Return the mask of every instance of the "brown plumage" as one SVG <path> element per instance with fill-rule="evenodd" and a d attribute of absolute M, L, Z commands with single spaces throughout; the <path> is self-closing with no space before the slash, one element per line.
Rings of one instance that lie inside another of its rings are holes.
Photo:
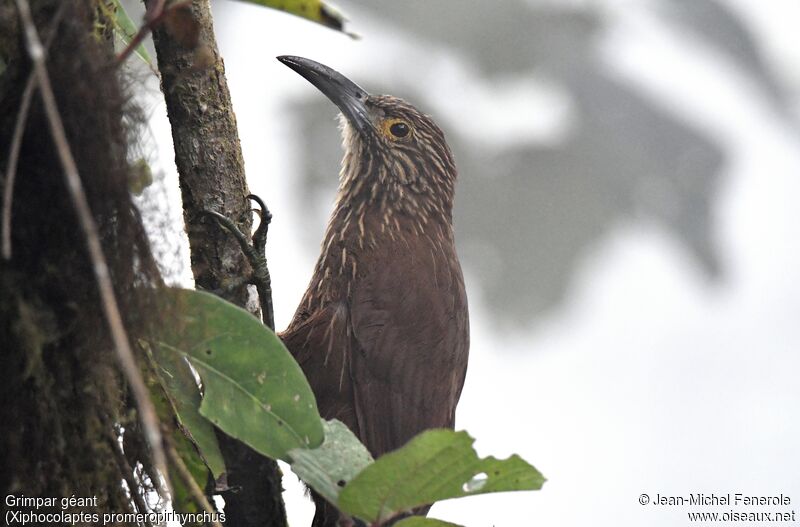
<path fill-rule="evenodd" d="M 297 57 L 278 58 L 313 83 L 342 110 L 344 153 L 336 207 L 330 219 L 312 279 L 290 325 L 281 336 L 309 379 L 323 417 L 339 419 L 352 429 L 375 457 L 398 448 L 422 430 L 439 427 L 453 428 L 455 411 L 466 373 L 469 342 L 467 300 L 453 236 L 452 213 L 456 168 L 442 132 L 431 118 L 400 99 L 389 96 L 372 96 L 333 70 L 315 62 Z M 318 498 L 314 527 L 336 526 L 338 513 Z"/>

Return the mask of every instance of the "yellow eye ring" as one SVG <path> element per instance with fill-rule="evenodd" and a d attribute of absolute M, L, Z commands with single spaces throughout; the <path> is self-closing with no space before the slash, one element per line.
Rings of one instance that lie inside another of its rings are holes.
<path fill-rule="evenodd" d="M 404 120 L 394 118 L 396 119 L 388 119 L 382 123 L 382 133 L 388 138 L 394 140 L 405 140 L 411 137 L 412 127 Z"/>

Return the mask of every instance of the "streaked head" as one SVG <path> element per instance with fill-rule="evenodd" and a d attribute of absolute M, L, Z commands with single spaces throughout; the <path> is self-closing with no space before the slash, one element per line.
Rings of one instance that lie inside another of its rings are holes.
<path fill-rule="evenodd" d="M 404 191 L 419 195 L 437 193 L 438 207 L 451 208 L 456 173 L 452 155 L 441 130 L 431 118 L 400 98 L 386 95 L 371 95 L 359 86 L 333 69 L 309 59 L 293 56 L 281 56 L 277 59 L 304 77 L 324 94 L 341 110 L 344 123 L 345 169 L 349 166 L 362 173 L 342 174 L 347 178 L 362 178 L 377 177 L 386 188 L 402 184 Z"/>

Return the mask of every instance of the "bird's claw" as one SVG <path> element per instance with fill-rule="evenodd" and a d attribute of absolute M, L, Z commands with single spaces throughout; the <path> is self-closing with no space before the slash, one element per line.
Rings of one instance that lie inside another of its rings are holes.
<path fill-rule="evenodd" d="M 251 194 L 246 197 L 251 200 L 256 202 L 259 208 L 253 210 L 259 217 L 259 224 L 253 235 L 253 246 L 259 254 L 265 254 L 265 249 L 269 225 L 270 225 L 272 219 L 272 215 L 264 202 L 258 195 Z"/>
<path fill-rule="evenodd" d="M 254 194 L 249 194 L 248 199 L 255 201 L 259 208 L 253 210 L 259 217 L 259 224 L 251 238 L 244 234 L 231 219 L 215 211 L 206 210 L 202 213 L 210 216 L 236 239 L 251 268 L 250 274 L 235 281 L 225 287 L 225 291 L 237 288 L 244 284 L 253 284 L 258 291 L 264 323 L 274 330 L 274 324 L 271 291 L 271 282 L 265 254 L 267 235 L 272 216 L 262 199 Z"/>

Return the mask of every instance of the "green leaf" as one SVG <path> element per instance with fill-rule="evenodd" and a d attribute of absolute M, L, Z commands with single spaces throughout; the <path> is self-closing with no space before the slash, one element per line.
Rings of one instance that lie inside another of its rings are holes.
<path fill-rule="evenodd" d="M 138 32 L 138 28 L 131 19 L 119 0 L 111 0 L 114 15 L 111 19 L 114 26 L 115 33 L 122 43 L 127 46 Z M 147 64 L 151 64 L 151 59 L 143 44 L 141 44 L 135 49 L 135 53 Z M 101 5 L 104 2 L 101 0 Z"/>
<path fill-rule="evenodd" d="M 346 19 L 340 12 L 329 4 L 322 0 L 241 0 L 246 2 L 284 11 L 292 14 L 318 23 L 335 30 L 341 31 L 354 38 L 358 36 L 344 30 L 344 26 Z"/>
<path fill-rule="evenodd" d="M 462 526 L 436 519 L 417 516 L 411 516 L 413 517 L 406 518 L 394 524 L 394 527 L 462 527 Z"/>
<path fill-rule="evenodd" d="M 215 480 L 225 473 L 225 464 L 211 423 L 200 415 L 199 410 L 202 398 L 193 373 L 185 359 L 181 355 L 169 352 L 163 346 L 145 346 L 156 366 L 156 372 L 178 420 L 179 425 L 184 434 L 194 442 L 204 463 L 211 472 Z M 196 478 L 201 488 L 205 486 L 204 478 Z M 188 466 L 191 466 L 191 460 L 182 455 Z"/>
<path fill-rule="evenodd" d="M 373 458 L 365 447 L 346 425 L 337 420 L 322 422 L 325 430 L 325 440 L 320 447 L 313 449 L 294 449 L 289 452 L 292 470 L 306 483 L 331 503 L 336 504 L 340 490 L 366 466 L 373 462 Z"/>
<path fill-rule="evenodd" d="M 380 458 L 357 475 L 339 494 L 338 508 L 349 514 L 370 522 L 385 521 L 401 512 L 442 500 L 492 492 L 540 489 L 545 480 L 538 470 L 516 455 L 504 460 L 499 460 L 493 457 L 479 458 L 472 447 L 474 440 L 467 433 L 441 429 L 435 429 L 419 434 L 403 447 Z"/>
<path fill-rule="evenodd" d="M 145 377 L 156 411 L 160 420 L 171 440 L 177 452 L 190 472 L 193 478 L 202 489 L 206 485 L 209 469 L 206 462 L 201 458 L 197 445 L 190 440 L 184 427 L 179 426 L 175 419 L 176 415 L 174 403 L 168 395 L 162 376 L 157 374 Z M 174 508 L 178 511 L 184 513 L 192 513 L 201 512 L 182 478 L 171 477 L 172 490 L 171 501 Z M 149 348 L 145 345 L 148 355 L 152 359 Z M 195 384 L 195 393 L 197 389 Z"/>
<path fill-rule="evenodd" d="M 244 442 L 263 455 L 288 461 L 288 451 L 295 448 L 315 448 L 323 442 L 323 430 L 313 393 L 300 368 L 278 337 L 248 312 L 209 293 L 175 288 L 156 289 L 162 324 L 153 330 L 152 346 L 160 352 L 187 358 L 201 377 L 204 393 L 199 413 L 231 436 Z"/>

